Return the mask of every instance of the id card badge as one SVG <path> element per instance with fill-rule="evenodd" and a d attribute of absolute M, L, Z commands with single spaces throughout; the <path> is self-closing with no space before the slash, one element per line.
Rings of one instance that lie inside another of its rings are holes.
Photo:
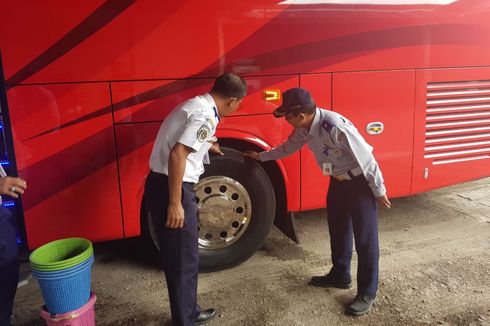
<path fill-rule="evenodd" d="M 326 162 L 322 164 L 322 169 L 323 175 L 327 176 L 332 175 L 332 163 L 328 162 Z"/>

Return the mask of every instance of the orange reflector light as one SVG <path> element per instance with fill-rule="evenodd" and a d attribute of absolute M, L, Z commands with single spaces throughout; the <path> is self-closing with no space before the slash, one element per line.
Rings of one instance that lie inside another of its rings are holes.
<path fill-rule="evenodd" d="M 281 98 L 281 93 L 279 89 L 274 89 L 272 90 L 264 90 L 263 93 L 263 97 L 265 101 L 271 102 L 275 102 L 280 100 Z"/>

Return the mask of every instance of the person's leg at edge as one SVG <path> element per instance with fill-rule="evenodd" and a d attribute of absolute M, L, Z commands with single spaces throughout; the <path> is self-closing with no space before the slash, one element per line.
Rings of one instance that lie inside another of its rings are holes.
<path fill-rule="evenodd" d="M 361 315 L 369 312 L 375 303 L 378 286 L 379 260 L 379 246 L 377 220 L 377 206 L 373 195 L 366 181 L 362 179 L 353 191 L 355 201 L 352 206 L 351 214 L 353 223 L 354 235 L 358 260 L 357 283 L 358 288 L 356 297 L 352 303 L 347 309 L 346 312 L 353 315 Z"/>
<path fill-rule="evenodd" d="M 351 213 L 353 224 L 356 251 L 358 255 L 358 269 L 357 273 L 358 293 L 372 296 L 376 296 L 378 285 L 379 261 L 379 249 L 378 226 L 377 220 L 378 214 L 377 204 L 370 188 L 365 180 L 361 180 L 361 184 L 356 189 L 356 199 L 352 206 Z"/>
<path fill-rule="evenodd" d="M 331 181 L 327 196 L 327 218 L 330 237 L 331 253 L 331 257 L 333 265 L 331 272 L 333 277 L 346 281 L 351 279 L 350 272 L 350 266 L 352 255 L 352 245 L 353 241 L 352 236 L 352 223 L 348 211 L 347 195 L 343 186 L 337 181 Z"/>
<path fill-rule="evenodd" d="M 17 288 L 19 273 L 18 251 L 16 239 L 16 232 L 14 224 L 13 215 L 8 209 L 0 206 L 0 326 L 9 326 L 11 322 L 11 317 L 14 299 Z"/>

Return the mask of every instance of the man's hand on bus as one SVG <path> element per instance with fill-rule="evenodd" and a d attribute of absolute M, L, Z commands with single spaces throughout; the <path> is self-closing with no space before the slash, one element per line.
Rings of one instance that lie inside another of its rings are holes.
<path fill-rule="evenodd" d="M 181 202 L 180 202 L 173 204 L 169 204 L 167 211 L 167 219 L 165 227 L 170 228 L 176 229 L 177 228 L 182 228 L 184 224 L 184 210 L 182 206 Z"/>
<path fill-rule="evenodd" d="M 387 208 L 391 208 L 391 203 L 388 199 L 386 195 L 384 195 L 380 197 L 376 197 L 376 200 L 379 206 L 385 207 Z"/>
<path fill-rule="evenodd" d="M 249 150 L 244 152 L 244 156 L 249 157 L 258 161 L 260 160 L 259 153 L 255 151 L 251 151 Z"/>
<path fill-rule="evenodd" d="M 23 194 L 27 186 L 27 184 L 25 180 L 19 178 L 9 177 L 8 176 L 0 178 L 0 194 L 4 194 L 14 198 L 18 198 L 19 194 Z"/>

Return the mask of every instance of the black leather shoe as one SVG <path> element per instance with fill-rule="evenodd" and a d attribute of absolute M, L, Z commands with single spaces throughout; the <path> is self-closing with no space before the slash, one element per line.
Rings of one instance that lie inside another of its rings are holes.
<path fill-rule="evenodd" d="M 343 280 L 333 276 L 332 273 L 329 273 L 323 276 L 313 276 L 310 281 L 311 284 L 315 286 L 328 288 L 333 287 L 343 289 L 349 289 L 351 286 L 351 279 Z"/>
<path fill-rule="evenodd" d="M 194 324 L 197 325 L 201 325 L 206 323 L 211 320 L 215 317 L 216 313 L 215 309 L 211 308 L 200 312 L 199 316 L 198 317 L 195 321 Z"/>
<path fill-rule="evenodd" d="M 349 314 L 354 315 L 361 315 L 365 314 L 371 310 L 371 309 L 374 305 L 376 301 L 376 297 L 371 295 L 366 295 L 358 294 L 355 299 L 353 303 L 348 307 L 346 312 Z"/>

